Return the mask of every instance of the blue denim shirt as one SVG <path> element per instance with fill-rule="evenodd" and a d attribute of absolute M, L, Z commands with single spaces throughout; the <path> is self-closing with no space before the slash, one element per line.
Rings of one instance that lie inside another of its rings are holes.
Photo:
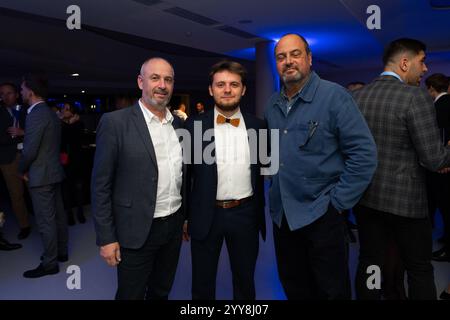
<path fill-rule="evenodd" d="M 376 168 L 377 162 L 376 145 L 367 124 L 350 94 L 342 87 L 334 83 L 321 79 L 315 72 L 311 72 L 310 76 L 303 89 L 289 101 L 283 93 L 274 93 L 266 106 L 265 115 L 269 129 L 279 129 L 279 171 L 273 176 L 269 193 L 270 211 L 273 221 L 280 227 L 284 211 L 290 230 L 299 229 L 313 222 L 326 212 L 330 203 L 339 211 L 352 208 L 358 201 L 369 184 Z"/>

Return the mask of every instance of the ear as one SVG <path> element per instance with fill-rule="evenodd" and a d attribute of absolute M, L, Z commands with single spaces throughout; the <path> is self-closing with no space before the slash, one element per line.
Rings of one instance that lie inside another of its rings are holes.
<path fill-rule="evenodd" d="M 143 79 L 141 75 L 138 75 L 137 80 L 138 88 L 139 86 L 140 90 L 143 90 Z"/>
<path fill-rule="evenodd" d="M 404 72 L 407 72 L 409 69 L 409 59 L 405 56 L 403 56 L 400 60 L 400 67 L 399 65 L 400 69 Z"/>
<path fill-rule="evenodd" d="M 210 96 L 213 96 L 213 93 L 211 85 L 208 87 Z"/>
<path fill-rule="evenodd" d="M 246 86 L 243 86 L 243 90 L 241 96 L 244 96 L 246 92 Z"/>
<path fill-rule="evenodd" d="M 308 55 L 308 60 L 310 68 L 312 65 L 312 54 L 311 51 Z"/>

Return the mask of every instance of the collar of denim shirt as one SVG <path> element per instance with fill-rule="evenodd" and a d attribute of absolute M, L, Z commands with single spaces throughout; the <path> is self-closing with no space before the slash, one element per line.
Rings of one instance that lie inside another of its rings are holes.
<path fill-rule="evenodd" d="M 297 101 L 300 97 L 304 102 L 310 102 L 313 100 L 314 96 L 319 84 L 320 78 L 315 72 L 316 71 L 311 71 L 309 78 L 303 87 L 289 100 L 285 93 L 285 87 L 283 86 L 278 99 L 277 103 L 280 107 L 286 104 L 289 110 Z"/>

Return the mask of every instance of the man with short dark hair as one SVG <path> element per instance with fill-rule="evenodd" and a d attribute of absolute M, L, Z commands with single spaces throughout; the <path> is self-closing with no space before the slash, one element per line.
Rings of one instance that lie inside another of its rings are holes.
<path fill-rule="evenodd" d="M 197 114 L 203 114 L 205 111 L 205 107 L 203 103 L 201 102 L 197 102 L 196 104 L 196 108 Z"/>
<path fill-rule="evenodd" d="M 378 147 L 378 166 L 371 184 L 354 210 L 359 230 L 360 248 L 359 262 L 356 279 L 356 291 L 358 299 L 381 299 L 381 289 L 368 287 L 372 274 L 370 266 L 379 266 L 382 270 L 389 233 L 393 235 L 408 276 L 408 299 L 436 299 L 436 289 L 431 261 L 432 245 L 432 230 L 428 213 L 425 174 L 425 168 L 431 171 L 437 171 L 450 165 L 450 150 L 441 143 L 434 107 L 430 96 L 418 86 L 423 75 L 427 70 L 425 63 L 425 44 L 415 39 L 399 39 L 390 43 L 386 48 L 383 56 L 384 70 L 377 79 L 354 93 L 354 97 L 370 128 Z"/>
<path fill-rule="evenodd" d="M 23 151 L 19 166 L 19 171 L 27 182 L 32 200 L 36 223 L 43 242 L 44 252 L 41 257 L 42 261 L 37 268 L 24 273 L 24 278 L 35 278 L 58 273 L 59 269 L 58 262 L 64 262 L 68 260 L 68 240 L 67 219 L 62 201 L 61 184 L 64 178 L 64 173 L 60 161 L 60 152 L 61 130 L 60 121 L 56 115 L 45 102 L 48 91 L 48 83 L 46 77 L 41 74 L 29 74 L 23 77 L 21 88 L 23 102 L 29 105 L 26 123 Z"/>
<path fill-rule="evenodd" d="M 23 182 L 18 176 L 18 167 L 20 159 L 20 155 L 23 147 L 23 143 L 25 119 L 25 109 L 18 104 L 19 94 L 15 85 L 11 83 L 0 84 L 0 97 L 4 105 L 0 107 L 0 169 L 7 186 L 11 201 L 11 206 L 17 218 L 20 229 L 18 236 L 20 240 L 25 239 L 29 236 L 31 229 L 24 197 L 24 187 Z"/>
<path fill-rule="evenodd" d="M 233 279 L 233 297 L 237 300 L 254 300 L 256 296 L 254 280 L 254 276 L 259 246 L 259 232 L 265 239 L 264 202 L 264 194 L 263 177 L 260 172 L 261 165 L 259 160 L 252 162 L 256 158 L 259 145 L 258 139 L 250 139 L 252 130 L 258 138 L 259 129 L 265 129 L 264 121 L 241 111 L 241 100 L 246 90 L 246 71 L 242 65 L 233 61 L 222 61 L 211 67 L 209 91 L 215 102 L 214 109 L 189 120 L 186 125 L 191 137 L 190 153 L 194 160 L 189 166 L 190 173 L 187 186 L 189 203 L 188 226 L 191 239 L 192 265 L 192 299 L 208 300 L 215 299 L 217 271 L 218 262 L 224 240 L 228 249 Z M 211 143 L 214 147 L 211 161 L 202 157 L 200 164 L 194 161 L 199 154 L 206 157 Z M 213 136 L 212 141 L 203 141 L 202 137 L 209 136 L 208 131 Z"/>

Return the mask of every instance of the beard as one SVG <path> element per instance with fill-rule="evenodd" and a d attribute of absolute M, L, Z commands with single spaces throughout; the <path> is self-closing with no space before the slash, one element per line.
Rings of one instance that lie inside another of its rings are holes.
<path fill-rule="evenodd" d="M 227 104 L 223 104 L 219 102 L 221 101 L 215 101 L 215 104 L 218 109 L 224 111 L 232 111 L 236 110 L 239 107 L 240 103 L 240 99 L 239 101 Z"/>
<path fill-rule="evenodd" d="M 161 111 L 165 109 L 169 102 L 171 97 L 170 95 L 167 95 L 165 99 L 161 101 L 157 101 L 157 100 L 149 96 L 142 96 L 143 99 L 145 103 L 150 105 Z M 156 91 L 153 93 L 167 94 L 167 91 Z"/>
<path fill-rule="evenodd" d="M 301 81 L 304 77 L 302 73 L 298 70 L 296 70 L 297 72 L 293 74 L 287 75 L 284 73 L 283 72 L 281 79 L 282 77 L 283 83 L 293 83 Z M 285 69 L 284 71 L 286 71 Z"/>

